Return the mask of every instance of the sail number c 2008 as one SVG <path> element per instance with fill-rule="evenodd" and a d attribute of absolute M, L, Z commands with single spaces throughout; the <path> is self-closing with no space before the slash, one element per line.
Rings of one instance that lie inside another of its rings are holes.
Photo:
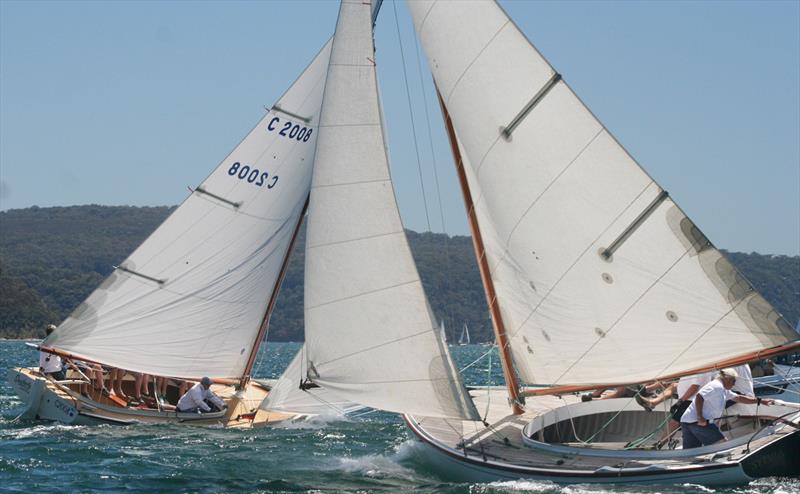
<path fill-rule="evenodd" d="M 277 130 L 279 135 L 285 137 L 299 141 L 306 142 L 310 139 L 313 129 L 307 127 L 303 127 L 290 121 L 283 122 L 282 125 L 279 117 L 274 117 L 267 126 L 268 131 L 272 132 Z"/>
<path fill-rule="evenodd" d="M 265 186 L 269 189 L 271 189 L 277 184 L 279 177 L 275 175 L 270 176 L 267 171 L 263 172 L 246 164 L 243 165 L 239 162 L 234 162 L 227 171 L 229 175 L 260 187 Z"/>

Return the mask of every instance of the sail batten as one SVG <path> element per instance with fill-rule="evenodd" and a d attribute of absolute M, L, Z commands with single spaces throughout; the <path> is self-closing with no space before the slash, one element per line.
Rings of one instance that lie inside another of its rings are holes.
<path fill-rule="evenodd" d="M 477 413 L 461 382 L 435 324 L 408 245 L 394 195 L 384 141 L 377 84 L 369 3 L 342 2 L 327 76 L 308 220 L 305 280 L 306 373 L 309 380 L 341 398 L 383 410 L 414 413 L 437 417 L 477 418 Z"/>
<path fill-rule="evenodd" d="M 483 239 L 499 307 L 510 337 L 508 347 L 524 382 L 566 386 L 590 383 L 641 382 L 781 345 L 799 337 L 747 282 L 607 130 L 494 1 L 461 3 L 415 1 L 408 4 L 437 87 L 443 95 L 455 130 Z"/>

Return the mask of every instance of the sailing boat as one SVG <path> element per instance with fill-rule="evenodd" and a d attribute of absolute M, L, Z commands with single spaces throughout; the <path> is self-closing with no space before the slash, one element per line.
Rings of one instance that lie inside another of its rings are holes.
<path fill-rule="evenodd" d="M 294 83 L 241 142 L 188 197 L 41 345 L 39 349 L 83 364 L 85 371 L 71 370 L 65 381 L 44 378 L 37 368 L 12 368 L 7 379 L 25 403 L 25 416 L 78 424 L 99 423 L 172 422 L 248 427 L 297 418 L 303 414 L 283 408 L 282 412 L 258 409 L 271 388 L 251 378 L 260 344 L 265 337 L 270 317 L 307 204 L 318 133 L 319 114 L 330 54 L 331 42 L 327 43 Z M 198 381 L 203 375 L 213 378 L 212 390 L 226 402 L 227 410 L 203 414 L 179 413 L 175 408 L 181 381 Z M 136 405 L 121 396 L 134 394 L 134 376 L 169 378 L 166 395 L 148 405 Z M 87 389 L 91 366 L 125 370 L 120 394 Z"/>
<path fill-rule="evenodd" d="M 466 322 L 465 322 L 463 327 L 462 332 L 459 338 L 458 345 L 462 346 L 470 344 L 470 338 L 468 326 Z"/>
<path fill-rule="evenodd" d="M 732 407 L 725 428 L 730 441 L 694 449 L 656 450 L 650 441 L 668 416 L 639 409 L 631 398 L 582 403 L 571 392 L 673 378 L 744 363 L 798 349 L 798 336 L 607 131 L 495 2 L 409 2 L 416 30 L 431 67 L 461 184 L 507 387 L 465 391 L 436 326 L 408 249 L 388 170 L 375 73 L 373 31 L 364 1 L 342 0 L 326 82 L 309 207 L 305 294 L 306 350 L 301 360 L 300 389 L 325 388 L 344 398 L 371 407 L 402 413 L 432 465 L 457 477 L 474 481 L 526 478 L 566 482 L 700 482 L 706 484 L 745 482 L 757 476 L 800 474 L 800 411 L 783 407 L 761 407 L 754 415 Z"/>

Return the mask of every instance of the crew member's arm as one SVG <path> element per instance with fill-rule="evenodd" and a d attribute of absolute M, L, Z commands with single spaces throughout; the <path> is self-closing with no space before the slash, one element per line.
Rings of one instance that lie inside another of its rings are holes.
<path fill-rule="evenodd" d="M 733 398 L 737 403 L 754 404 L 759 404 L 772 405 L 774 402 L 774 400 L 768 399 L 764 399 L 742 395 L 737 395 Z"/>
<path fill-rule="evenodd" d="M 708 425 L 707 421 L 703 415 L 703 410 L 704 400 L 702 395 L 698 394 L 695 398 L 695 406 L 697 417 L 697 425 L 704 427 Z"/>
<path fill-rule="evenodd" d="M 194 402 L 196 407 L 198 407 L 205 412 L 209 412 L 211 410 L 209 406 L 205 403 L 204 398 L 204 394 L 201 386 L 198 385 L 193 387 L 189 390 L 189 394 Z"/>
<path fill-rule="evenodd" d="M 221 410 L 227 407 L 226 406 L 225 402 L 209 389 L 207 392 L 208 398 L 214 404 Z"/>
<path fill-rule="evenodd" d="M 692 384 L 683 395 L 679 397 L 679 400 L 683 401 L 687 401 L 695 394 L 696 394 L 699 389 L 699 385 L 697 384 Z"/>

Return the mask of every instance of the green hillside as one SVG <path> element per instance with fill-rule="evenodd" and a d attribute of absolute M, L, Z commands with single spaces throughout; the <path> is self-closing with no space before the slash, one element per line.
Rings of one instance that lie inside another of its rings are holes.
<path fill-rule="evenodd" d="M 91 205 L 83 206 L 20 209 L 0 212 L 0 337 L 24 337 L 40 335 L 45 324 L 62 320 L 140 243 L 160 224 L 173 209 L 168 207 L 117 207 Z M 492 339 L 487 309 L 470 237 L 408 232 L 408 237 L 426 291 L 437 318 L 444 319 L 449 339 L 454 340 L 466 321 L 475 342 Z M 800 256 L 776 256 L 756 254 L 730 253 L 730 259 L 793 325 L 800 319 Z M 304 235 L 301 231 L 272 319 L 269 339 L 278 341 L 301 340 L 303 319 L 302 304 L 303 291 Z"/>

